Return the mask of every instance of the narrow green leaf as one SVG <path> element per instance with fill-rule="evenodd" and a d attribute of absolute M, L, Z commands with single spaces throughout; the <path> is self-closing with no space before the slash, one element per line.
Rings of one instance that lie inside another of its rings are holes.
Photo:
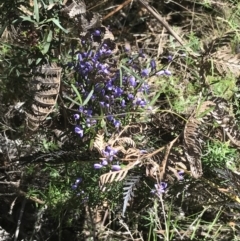
<path fill-rule="evenodd" d="M 52 18 L 48 20 L 45 22 L 50 22 L 51 21 L 56 25 L 63 31 L 66 33 L 68 33 L 68 30 L 64 29 L 61 25 L 58 19 L 54 18 Z"/>
<path fill-rule="evenodd" d="M 47 42 L 51 42 L 52 40 L 53 35 L 53 31 L 51 30 L 50 30 L 48 35 L 47 38 Z"/>
<path fill-rule="evenodd" d="M 42 48 L 41 52 L 44 56 L 48 51 L 50 47 L 50 43 L 48 42 L 47 41 L 44 45 L 43 50 Z"/>
<path fill-rule="evenodd" d="M 122 87 L 122 76 L 123 76 L 122 72 L 122 68 L 119 68 L 120 76 L 120 87 Z"/>
<path fill-rule="evenodd" d="M 75 104 L 78 105 L 82 105 L 80 103 L 67 96 L 65 96 L 63 97 L 69 100 Z"/>
<path fill-rule="evenodd" d="M 92 96 L 94 92 L 94 90 L 92 89 L 85 100 L 84 101 L 82 105 L 83 106 L 84 106 L 88 103 Z"/>
<path fill-rule="evenodd" d="M 0 30 L 0 37 L 1 39 L 2 35 L 6 28 L 8 24 L 7 20 Z"/>
<path fill-rule="evenodd" d="M 36 62 L 36 66 L 39 62 L 40 64 L 40 62 L 42 59 L 43 58 L 38 58 Z"/>
<path fill-rule="evenodd" d="M 29 16 L 20 16 L 23 20 L 28 21 L 34 23 L 36 23 L 36 21 L 30 18 L 32 17 Z"/>
<path fill-rule="evenodd" d="M 148 105 L 153 106 L 158 99 L 160 95 L 162 92 L 162 90 L 160 90 L 153 98 L 150 103 L 150 104 Z"/>
<path fill-rule="evenodd" d="M 129 73 L 135 77 L 136 79 L 140 80 L 141 83 L 145 82 L 144 81 L 141 77 L 125 66 L 123 65 L 120 66 L 127 71 Z"/>
<path fill-rule="evenodd" d="M 72 84 L 71 85 L 72 89 L 73 89 L 77 96 L 80 103 L 81 106 L 82 104 L 82 99 L 80 94 L 76 87 Z"/>
<path fill-rule="evenodd" d="M 34 16 L 37 22 L 38 24 L 39 22 L 39 10 L 38 1 L 36 0 L 34 0 Z"/>

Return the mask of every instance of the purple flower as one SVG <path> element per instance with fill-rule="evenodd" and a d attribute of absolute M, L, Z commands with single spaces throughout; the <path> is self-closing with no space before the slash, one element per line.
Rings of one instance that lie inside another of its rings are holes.
<path fill-rule="evenodd" d="M 122 123 L 118 120 L 114 120 L 113 123 L 115 127 L 115 128 L 119 128 L 121 124 Z"/>
<path fill-rule="evenodd" d="M 141 75 L 144 77 L 148 76 L 150 71 L 148 70 L 150 69 L 145 69 L 141 71 Z"/>
<path fill-rule="evenodd" d="M 77 178 L 75 182 L 75 184 L 73 184 L 71 188 L 73 189 L 71 190 L 76 190 L 78 186 L 82 181 L 82 178 Z"/>
<path fill-rule="evenodd" d="M 104 166 L 107 166 L 108 165 L 108 161 L 105 159 L 103 159 L 101 164 Z"/>
<path fill-rule="evenodd" d="M 84 110 L 84 114 L 89 117 L 92 117 L 92 110 L 90 109 L 86 109 L 88 110 Z"/>
<path fill-rule="evenodd" d="M 161 182 L 159 183 L 158 183 L 154 185 L 155 189 L 156 190 L 153 190 L 150 192 L 158 195 L 160 195 L 165 192 L 165 191 L 167 187 L 167 183 L 165 182 Z"/>
<path fill-rule="evenodd" d="M 156 73 L 157 76 L 161 76 L 165 74 L 165 71 L 163 70 L 161 70 Z"/>
<path fill-rule="evenodd" d="M 102 155 L 105 157 L 102 162 L 102 165 L 106 165 L 105 164 L 106 163 L 107 166 L 108 163 L 113 161 L 113 159 L 117 153 L 118 151 L 113 148 L 109 146 L 106 146 L 104 150 L 102 150 Z M 107 162 L 103 162 L 105 161 Z"/>
<path fill-rule="evenodd" d="M 114 119 L 112 115 L 108 115 L 107 118 L 108 121 L 113 121 Z"/>
<path fill-rule="evenodd" d="M 140 57 L 145 58 L 145 56 L 142 49 L 140 49 L 139 54 Z"/>
<path fill-rule="evenodd" d="M 122 107 L 126 107 L 126 104 L 124 99 L 121 100 L 121 105 Z"/>
<path fill-rule="evenodd" d="M 77 120 L 81 117 L 80 116 L 79 114 L 74 114 L 74 119 Z"/>
<path fill-rule="evenodd" d="M 105 102 L 101 101 L 99 102 L 101 107 L 104 107 L 105 106 Z"/>
<path fill-rule="evenodd" d="M 98 163 L 97 163 L 95 164 L 94 165 L 94 169 L 96 169 L 97 170 L 102 168 L 104 166 Z"/>
<path fill-rule="evenodd" d="M 150 90 L 149 89 L 149 85 L 146 83 L 144 83 L 140 86 L 142 87 L 138 90 L 142 92 Z"/>
<path fill-rule="evenodd" d="M 129 52 L 131 49 L 130 43 L 129 42 L 125 42 L 124 49 L 126 52 Z"/>
<path fill-rule="evenodd" d="M 115 97 L 119 97 L 123 94 L 123 90 L 119 87 L 116 87 L 114 91 L 114 95 Z"/>
<path fill-rule="evenodd" d="M 82 55 L 83 54 L 79 53 L 77 55 L 79 61 L 82 61 Z"/>
<path fill-rule="evenodd" d="M 113 85 L 111 80 L 106 83 L 106 87 L 108 90 L 112 90 L 113 89 Z"/>
<path fill-rule="evenodd" d="M 153 70 L 151 71 L 156 70 L 156 63 L 154 59 L 153 58 L 150 62 L 151 70 Z"/>
<path fill-rule="evenodd" d="M 83 137 L 83 131 L 80 126 L 76 126 L 75 129 L 75 133 L 80 135 L 80 137 Z"/>
<path fill-rule="evenodd" d="M 127 98 L 130 100 L 133 100 L 134 98 L 133 94 L 129 93 Z"/>
<path fill-rule="evenodd" d="M 79 106 L 79 110 L 82 114 L 84 110 L 84 107 L 83 106 Z"/>
<path fill-rule="evenodd" d="M 137 97 L 136 102 L 135 104 L 143 108 L 144 107 L 146 106 L 146 101 L 141 99 L 142 98 L 138 98 Z"/>
<path fill-rule="evenodd" d="M 96 120 L 87 118 L 86 120 L 86 124 L 88 128 L 89 127 L 96 124 Z"/>
<path fill-rule="evenodd" d="M 101 35 L 101 31 L 97 29 L 96 29 L 93 34 L 93 36 L 100 36 Z"/>
<path fill-rule="evenodd" d="M 73 189 L 71 190 L 76 190 L 78 186 L 79 185 L 73 184 L 71 188 Z"/>
<path fill-rule="evenodd" d="M 167 70 L 164 70 L 165 75 L 170 76 L 171 75 L 171 71 Z"/>
<path fill-rule="evenodd" d="M 112 165 L 111 171 L 112 170 L 113 171 L 117 171 L 121 170 L 121 166 L 117 165 Z"/>
<path fill-rule="evenodd" d="M 181 170 L 179 171 L 178 172 L 178 180 L 180 180 L 180 181 L 184 179 L 183 175 L 184 173 L 185 172 Z"/>
<path fill-rule="evenodd" d="M 135 87 L 136 87 L 136 84 L 137 86 L 136 80 L 134 76 L 130 76 L 128 80 L 130 86 Z"/>
<path fill-rule="evenodd" d="M 82 178 L 80 177 L 81 178 L 77 178 L 75 182 L 76 185 L 80 184 L 82 182 Z"/>
<path fill-rule="evenodd" d="M 173 59 L 173 58 L 170 54 L 167 58 L 170 63 Z"/>

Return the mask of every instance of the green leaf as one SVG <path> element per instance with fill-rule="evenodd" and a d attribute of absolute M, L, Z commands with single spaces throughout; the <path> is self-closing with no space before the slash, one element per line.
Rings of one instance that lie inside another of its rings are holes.
<path fill-rule="evenodd" d="M 72 84 L 71 85 L 72 89 L 73 89 L 77 96 L 80 103 L 81 106 L 82 104 L 82 99 L 80 94 L 76 87 Z"/>
<path fill-rule="evenodd" d="M 88 103 L 92 96 L 94 92 L 93 88 L 90 93 L 89 93 L 87 97 L 84 101 L 82 105 L 83 106 L 84 106 Z"/>
<path fill-rule="evenodd" d="M 6 28 L 8 24 L 8 22 L 5 22 L 5 23 L 0 30 L 0 37 L 1 39 L 2 35 Z"/>
<path fill-rule="evenodd" d="M 122 87 L 122 76 L 123 78 L 122 68 L 119 68 L 120 76 L 120 87 Z"/>
<path fill-rule="evenodd" d="M 44 45 L 43 50 L 41 51 L 43 55 L 47 53 L 50 47 L 52 39 L 53 34 L 52 30 L 50 30 L 47 37 L 46 38 L 45 37 L 46 41 Z"/>
<path fill-rule="evenodd" d="M 42 59 L 43 58 L 38 58 L 36 62 L 36 66 L 39 62 L 40 64 L 40 62 Z"/>
<path fill-rule="evenodd" d="M 121 65 L 120 68 L 122 68 L 126 70 L 126 71 L 132 75 L 137 79 L 140 81 L 140 82 L 136 88 L 135 89 L 135 94 L 136 92 L 141 86 L 144 82 L 144 81 L 140 76 L 135 73 L 130 69 L 123 65 Z"/>
<path fill-rule="evenodd" d="M 52 18 L 48 20 L 45 22 L 50 22 L 51 21 L 56 25 L 63 31 L 66 33 L 68 33 L 68 30 L 64 29 L 61 25 L 58 19 L 54 18 Z"/>
<path fill-rule="evenodd" d="M 48 43 L 45 43 L 42 50 L 41 51 L 41 52 L 43 55 L 47 53 L 50 47 L 50 43 L 46 42 Z"/>
<path fill-rule="evenodd" d="M 82 105 L 80 103 L 67 96 L 65 96 L 63 97 L 69 100 L 75 104 L 78 105 Z"/>
<path fill-rule="evenodd" d="M 52 30 L 50 30 L 48 35 L 47 38 L 47 42 L 51 42 L 52 40 L 53 34 Z"/>
<path fill-rule="evenodd" d="M 34 23 L 36 23 L 36 21 L 30 18 L 32 17 L 29 16 L 20 16 L 23 20 L 28 21 Z"/>
<path fill-rule="evenodd" d="M 105 128 L 106 126 L 106 121 L 103 119 L 102 119 L 100 124 L 101 128 Z"/>
<path fill-rule="evenodd" d="M 160 95 L 162 92 L 162 90 L 158 90 L 160 91 L 154 96 L 149 105 L 152 106 L 153 106 L 158 99 Z"/>
<path fill-rule="evenodd" d="M 36 0 L 34 0 L 34 16 L 37 22 L 38 24 L 39 22 L 39 10 L 38 1 Z"/>

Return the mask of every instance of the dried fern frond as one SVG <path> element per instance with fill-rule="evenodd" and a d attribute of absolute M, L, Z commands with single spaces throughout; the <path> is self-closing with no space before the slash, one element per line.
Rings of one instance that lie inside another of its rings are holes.
<path fill-rule="evenodd" d="M 205 51 L 204 55 L 207 55 L 212 54 L 216 52 L 221 48 L 227 46 L 229 46 L 230 48 L 231 43 L 237 41 L 240 35 L 239 30 L 235 30 L 237 31 L 228 31 L 220 36 L 218 37 L 213 38 L 205 47 Z"/>
<path fill-rule="evenodd" d="M 219 74 L 223 76 L 229 74 L 234 75 L 232 76 L 238 77 L 240 74 L 240 58 L 239 54 L 231 54 L 233 53 L 229 52 L 229 49 L 226 49 L 219 51 L 212 55 L 211 58 L 213 63 Z"/>
<path fill-rule="evenodd" d="M 103 151 L 106 145 L 105 141 L 104 140 L 104 134 L 97 134 L 97 135 L 94 141 L 94 147 L 99 151 L 97 152 L 102 153 L 102 149 Z"/>
<path fill-rule="evenodd" d="M 185 126 L 183 134 L 184 138 L 183 142 L 184 146 L 184 153 L 190 165 L 190 167 L 191 173 L 194 178 L 198 178 L 202 176 L 202 164 L 201 162 L 202 148 L 201 144 L 202 140 L 201 119 L 198 119 L 202 117 L 203 118 L 208 113 L 210 112 L 215 105 L 212 101 L 207 101 L 202 103 L 195 113 L 193 113 L 187 122 Z"/>
<path fill-rule="evenodd" d="M 104 184 L 115 182 L 114 181 L 118 182 L 123 180 L 126 176 L 129 170 L 133 169 L 133 168 L 141 163 L 139 160 L 136 160 L 136 161 L 129 164 L 123 169 L 119 171 L 112 171 L 108 173 L 104 174 L 100 176 L 100 184 L 101 188 Z"/>
<path fill-rule="evenodd" d="M 47 117 L 52 111 L 57 101 L 58 96 L 60 87 L 61 73 L 62 69 L 54 64 L 52 65 L 45 65 L 40 67 L 35 71 L 34 76 L 32 81 L 33 87 L 32 86 L 33 92 L 33 101 L 31 107 L 31 109 L 26 111 L 26 119 L 27 125 L 30 130 L 35 131 L 39 126 Z"/>
<path fill-rule="evenodd" d="M 124 182 L 123 186 L 124 184 L 123 191 L 124 189 L 123 196 L 124 201 L 123 205 L 122 216 L 124 217 L 127 207 L 128 204 L 134 196 L 134 190 L 136 186 L 136 185 L 139 181 L 140 180 L 140 176 L 136 175 L 138 176 L 128 176 Z"/>
<path fill-rule="evenodd" d="M 134 140 L 131 139 L 133 138 L 127 137 L 122 137 L 118 139 L 115 141 L 119 144 L 117 145 L 126 145 L 134 147 L 136 146 L 136 144 Z"/>

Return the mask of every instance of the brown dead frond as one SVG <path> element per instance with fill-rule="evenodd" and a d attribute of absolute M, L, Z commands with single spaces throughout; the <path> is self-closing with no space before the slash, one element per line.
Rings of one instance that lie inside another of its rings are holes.
<path fill-rule="evenodd" d="M 185 126 L 183 134 L 184 139 L 183 140 L 185 155 L 190 165 L 190 167 L 191 173 L 194 178 L 198 178 L 202 176 L 202 164 L 201 162 L 202 148 L 201 144 L 202 140 L 201 121 L 201 117 L 204 117 L 204 115 L 208 114 L 211 109 L 215 106 L 215 102 L 207 101 L 202 103 L 201 104 L 197 109 L 196 112 L 191 115 Z"/>
<path fill-rule="evenodd" d="M 103 187 L 103 185 L 107 183 L 111 183 L 115 181 L 118 182 L 123 180 L 126 176 L 129 171 L 130 170 L 141 163 L 140 160 L 136 160 L 135 162 L 130 163 L 123 169 L 119 171 L 111 171 L 108 173 L 104 174 L 100 176 L 100 186 Z"/>
<path fill-rule="evenodd" d="M 58 96 L 60 87 L 61 73 L 62 69 L 53 64 L 51 65 L 45 65 L 39 68 L 35 71 L 34 76 L 32 81 L 33 87 L 33 101 L 31 107 L 31 109 L 25 112 L 26 116 L 26 120 L 28 128 L 32 131 L 36 131 L 39 126 L 47 117 L 52 111 L 57 101 Z"/>
<path fill-rule="evenodd" d="M 104 134 L 97 134 L 97 135 L 94 141 L 94 148 L 96 148 L 100 154 L 101 152 L 102 154 L 102 149 L 103 151 L 106 145 L 105 141 L 104 140 Z"/>

